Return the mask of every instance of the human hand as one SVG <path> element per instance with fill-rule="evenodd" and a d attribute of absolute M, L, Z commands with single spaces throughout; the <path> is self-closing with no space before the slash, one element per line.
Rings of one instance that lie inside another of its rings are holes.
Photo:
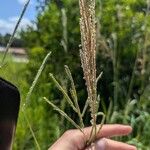
<path fill-rule="evenodd" d="M 136 150 L 136 147 L 120 142 L 109 139 L 111 137 L 117 136 L 128 135 L 130 132 L 131 134 L 132 129 L 130 126 L 124 125 L 114 124 L 112 125 L 103 125 L 102 129 L 101 129 L 96 138 L 96 140 L 94 144 L 94 148 L 90 147 L 84 147 L 86 146 L 86 142 L 90 135 L 91 129 L 91 127 L 85 128 L 83 129 L 85 134 L 85 135 L 80 131 L 76 129 L 74 130 L 69 130 L 64 133 L 49 149 L 50 150 L 89 150 L 91 149 L 96 150 Z"/>

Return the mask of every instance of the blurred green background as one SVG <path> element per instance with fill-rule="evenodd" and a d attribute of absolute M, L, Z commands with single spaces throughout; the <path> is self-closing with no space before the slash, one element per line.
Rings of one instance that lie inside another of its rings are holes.
<path fill-rule="evenodd" d="M 106 114 L 106 123 L 118 123 L 129 124 L 134 128 L 133 132 L 130 136 L 116 139 L 136 145 L 139 150 L 148 150 L 150 146 L 150 87 L 150 4 L 150 0 L 103 0 L 101 1 L 96 1 L 97 31 L 97 75 L 102 71 L 103 75 L 98 85 L 98 93 L 101 97 L 100 110 Z M 54 1 L 47 0 L 43 1 L 38 1 L 37 10 L 37 17 L 35 23 L 36 27 L 29 26 L 27 30 L 20 31 L 20 38 L 23 43 L 22 47 L 26 49 L 29 62 L 14 62 L 10 53 L 8 56 L 5 65 L 0 71 L 0 75 L 14 83 L 20 90 L 22 99 L 21 108 L 25 102 L 25 97 L 44 58 L 49 51 L 53 51 L 34 90 L 25 111 L 39 144 L 42 150 L 46 149 L 66 130 L 73 127 L 56 112 L 46 103 L 41 99 L 45 96 L 62 109 L 78 123 L 77 117 L 49 77 L 49 73 L 53 73 L 66 90 L 70 88 L 70 84 L 66 76 L 64 69 L 64 65 L 68 65 L 71 69 L 75 81 L 75 85 L 77 89 L 80 107 L 83 108 L 87 96 L 85 84 L 79 56 L 80 43 L 79 12 L 78 1 L 64 1 L 58 0 Z M 14 150 L 34 150 L 36 147 L 34 140 L 23 114 L 22 109 L 20 110 L 19 118 L 14 143 Z M 84 118 L 88 127 L 90 119 L 89 111 Z M 3 57 L 1 53 L 0 58 Z"/>

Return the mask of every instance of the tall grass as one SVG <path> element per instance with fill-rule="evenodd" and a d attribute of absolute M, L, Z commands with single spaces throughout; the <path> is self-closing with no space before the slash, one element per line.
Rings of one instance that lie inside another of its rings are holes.
<path fill-rule="evenodd" d="M 135 58 L 133 65 L 133 69 L 130 78 L 129 83 L 126 90 L 126 94 L 124 96 L 120 95 L 123 94 L 118 91 L 122 88 L 120 84 L 120 80 L 121 80 L 119 76 L 120 72 L 119 68 L 118 68 L 120 61 L 118 60 L 119 56 L 117 45 L 119 45 L 118 40 L 117 33 L 113 34 L 113 74 L 114 92 L 113 101 L 113 105 L 111 102 L 107 114 L 107 122 L 110 123 L 115 123 L 117 122 L 127 124 L 131 124 L 133 128 L 134 131 L 132 135 L 127 138 L 128 142 L 132 144 L 136 145 L 139 150 L 144 150 L 149 149 L 149 144 L 147 140 L 146 139 L 150 136 L 146 133 L 148 129 L 149 130 L 147 127 L 149 123 L 150 111 L 148 110 L 150 102 L 148 97 L 149 93 L 148 94 L 149 88 L 149 73 L 150 73 L 148 68 L 150 67 L 149 62 L 150 61 L 148 57 L 149 57 L 149 26 L 148 22 L 150 15 L 149 17 L 149 15 L 150 1 L 146 1 L 147 7 L 145 10 L 145 14 L 143 23 L 141 24 L 141 28 L 144 27 L 144 29 L 142 37 L 137 43 L 137 44 L 138 49 L 136 49 Z M 139 84 L 140 86 L 136 92 L 138 92 L 136 94 L 134 90 L 137 80 L 139 80 Z M 123 107 L 124 108 L 120 109 L 120 105 L 117 104 L 119 100 L 118 97 L 122 101 Z M 123 23 L 120 19 L 120 21 L 118 21 L 119 27 L 123 27 Z M 122 29 L 117 29 L 120 30 L 124 30 Z M 121 11 L 120 14 L 122 14 Z M 124 138 L 121 139 L 124 140 Z M 147 125 L 142 125 L 145 124 Z"/>

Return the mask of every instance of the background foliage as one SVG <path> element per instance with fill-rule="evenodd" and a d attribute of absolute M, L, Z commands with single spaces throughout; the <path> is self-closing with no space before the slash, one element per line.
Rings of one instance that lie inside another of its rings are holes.
<path fill-rule="evenodd" d="M 133 126 L 134 130 L 133 134 L 126 138 L 121 138 L 118 140 L 124 140 L 136 145 L 139 150 L 147 150 L 150 146 L 149 140 L 150 138 L 149 129 L 150 123 L 150 94 L 150 82 L 149 78 L 150 72 L 150 44 L 149 40 L 150 34 L 150 18 L 149 14 L 150 8 L 150 4 L 149 0 L 146 2 L 143 0 L 108 0 L 110 1 L 105 0 L 101 1 L 97 1 L 97 47 L 97 75 L 103 70 L 103 75 L 98 85 L 98 92 L 101 96 L 101 101 L 100 108 L 107 114 L 106 123 L 121 123 L 130 124 Z M 22 106 L 25 102 L 24 99 L 29 88 L 43 59 L 48 52 L 52 50 L 52 55 L 48 62 L 36 87 L 34 90 L 25 112 L 27 115 L 33 130 L 42 149 L 47 149 L 61 134 L 65 130 L 73 127 L 68 123 L 64 122 L 64 118 L 60 116 L 42 100 L 43 95 L 47 97 L 64 110 L 75 120 L 78 121 L 76 116 L 72 111 L 61 94 L 57 89 L 49 77 L 49 72 L 53 73 L 56 77 L 67 90 L 70 87 L 64 71 L 64 65 L 68 65 L 71 69 L 75 81 L 81 108 L 83 107 L 87 96 L 82 70 L 80 64 L 79 54 L 80 42 L 79 17 L 78 1 L 62 1 L 59 0 L 55 1 L 46 1 L 43 3 L 39 1 L 37 18 L 35 23 L 37 29 L 30 27 L 26 31 L 22 31 L 20 34 L 28 53 L 30 62 L 26 65 L 8 64 L 1 74 L 19 86 L 22 96 Z M 30 150 L 35 149 L 34 141 L 21 110 L 14 145 L 14 149 L 23 150 Z M 85 120 L 86 124 L 89 125 L 88 111 Z M 19 71 L 19 77 L 15 78 Z M 10 76 L 10 72 L 15 74 Z"/>

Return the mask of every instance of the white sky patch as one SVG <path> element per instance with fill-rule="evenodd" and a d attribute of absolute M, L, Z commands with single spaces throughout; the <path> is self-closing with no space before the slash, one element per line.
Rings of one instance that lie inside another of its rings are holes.
<path fill-rule="evenodd" d="M 29 0 L 17 0 L 19 4 L 23 5 Z M 35 4 L 35 0 L 30 0 L 29 6 L 30 5 L 34 5 Z"/>
<path fill-rule="evenodd" d="M 17 22 L 19 17 L 13 16 L 15 17 L 11 17 L 6 20 L 2 19 L 0 19 L 0 33 L 3 34 L 10 33 L 11 35 L 13 31 Z M 19 26 L 18 31 L 22 29 L 26 29 L 28 25 L 31 26 L 33 26 L 30 20 L 26 18 L 23 18 Z"/>
<path fill-rule="evenodd" d="M 27 1 L 28 0 L 16 0 L 21 4 L 25 4 Z"/>

